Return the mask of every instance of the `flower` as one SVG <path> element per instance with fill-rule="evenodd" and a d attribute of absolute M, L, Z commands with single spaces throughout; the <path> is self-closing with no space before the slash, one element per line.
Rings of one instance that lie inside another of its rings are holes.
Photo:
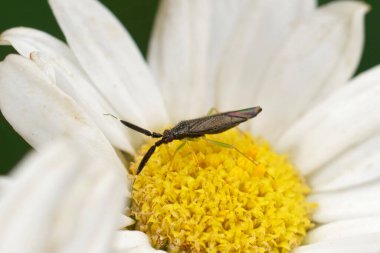
<path fill-rule="evenodd" d="M 305 178 L 312 190 L 309 200 L 318 204 L 312 218 L 317 227 L 309 232 L 303 245 L 296 248 L 294 252 L 375 252 L 379 250 L 379 204 L 375 201 L 379 191 L 378 155 L 380 120 L 378 110 L 380 102 L 380 69 L 377 67 L 350 80 L 359 61 L 363 43 L 363 17 L 368 8 L 364 3 L 353 1 L 339 1 L 317 8 L 314 0 L 268 1 L 184 1 L 166 0 L 161 4 L 151 42 L 147 66 L 131 39 L 112 14 L 97 2 L 92 0 L 50 0 L 50 4 L 70 47 L 45 33 L 28 28 L 13 28 L 1 34 L 1 43 L 10 44 L 24 57 L 11 55 L 0 64 L 0 106 L 4 115 L 17 131 L 35 148 L 62 136 L 79 140 L 94 157 L 104 157 L 110 169 L 119 174 L 123 166 L 113 148 L 133 154 L 144 140 L 104 113 L 109 113 L 148 129 L 156 130 L 183 119 L 198 117 L 213 106 L 222 111 L 247 107 L 257 104 L 265 108 L 261 117 L 241 127 L 254 134 L 264 136 L 276 150 L 287 154 Z M 151 251 L 148 241 L 139 233 L 128 232 L 118 242 L 120 247 Z"/>

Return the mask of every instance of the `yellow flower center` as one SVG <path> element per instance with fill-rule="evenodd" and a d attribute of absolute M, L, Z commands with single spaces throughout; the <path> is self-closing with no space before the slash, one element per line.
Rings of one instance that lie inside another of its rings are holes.
<path fill-rule="evenodd" d="M 133 200 L 131 215 L 137 220 L 135 228 L 148 234 L 154 247 L 172 252 L 288 252 L 301 243 L 303 237 L 312 226 L 309 216 L 315 205 L 305 201 L 309 190 L 300 176 L 285 156 L 276 154 L 265 141 L 253 139 L 249 134 L 243 133 L 236 128 L 223 133 L 205 137 L 219 142 L 231 144 L 234 148 L 228 148 L 223 145 L 200 138 L 189 141 L 175 141 L 159 147 L 139 175 L 135 177 L 133 187 Z M 153 143 L 153 140 L 142 147 L 141 155 L 136 158 L 136 163 L 131 166 L 130 170 L 134 174 L 142 156 Z"/>

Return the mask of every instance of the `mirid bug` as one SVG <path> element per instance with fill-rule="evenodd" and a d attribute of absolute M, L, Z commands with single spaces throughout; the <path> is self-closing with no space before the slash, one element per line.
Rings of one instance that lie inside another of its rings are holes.
<path fill-rule="evenodd" d="M 177 125 L 170 129 L 165 130 L 162 134 L 149 131 L 126 121 L 120 120 L 124 125 L 136 131 L 148 136 L 155 138 L 160 138 L 148 151 L 144 156 L 139 165 L 137 170 L 137 174 L 140 173 L 158 146 L 171 142 L 174 140 L 180 140 L 186 138 L 194 138 L 201 137 L 207 134 L 215 134 L 223 132 L 236 126 L 256 116 L 263 110 L 260 106 L 234 111 L 225 112 L 203 117 L 179 122 Z"/>

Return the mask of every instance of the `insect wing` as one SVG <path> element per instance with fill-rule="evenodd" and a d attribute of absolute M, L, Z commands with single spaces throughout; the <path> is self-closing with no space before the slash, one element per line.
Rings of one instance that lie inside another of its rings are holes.
<path fill-rule="evenodd" d="M 253 108 L 249 108 L 235 111 L 226 112 L 225 114 L 226 114 L 232 117 L 235 117 L 247 119 L 247 120 L 254 117 L 259 114 L 262 110 L 261 107 L 251 107 Z"/>
<path fill-rule="evenodd" d="M 205 134 L 213 134 L 220 133 L 238 125 L 243 122 L 247 121 L 247 120 L 256 116 L 261 111 L 261 107 L 255 107 L 242 110 L 226 112 L 204 117 L 180 122 L 179 124 L 172 129 L 177 135 L 182 136 L 188 135 L 188 137 L 201 136 Z"/>

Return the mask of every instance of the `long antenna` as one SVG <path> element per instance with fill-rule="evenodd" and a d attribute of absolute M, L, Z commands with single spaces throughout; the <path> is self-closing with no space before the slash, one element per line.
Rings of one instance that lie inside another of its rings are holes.
<path fill-rule="evenodd" d="M 153 132 L 150 132 L 150 131 L 133 124 L 124 120 L 120 120 L 121 123 L 130 128 L 145 135 L 155 138 L 161 138 L 162 136 L 162 134 Z"/>
<path fill-rule="evenodd" d="M 103 114 L 107 116 L 112 116 L 114 118 L 118 120 L 123 124 L 129 128 L 134 130 L 147 136 L 149 136 L 155 138 L 161 138 L 162 136 L 162 134 L 153 132 L 150 132 L 150 131 L 124 120 L 121 120 L 115 116 L 111 114 L 107 113 L 108 114 Z"/>

